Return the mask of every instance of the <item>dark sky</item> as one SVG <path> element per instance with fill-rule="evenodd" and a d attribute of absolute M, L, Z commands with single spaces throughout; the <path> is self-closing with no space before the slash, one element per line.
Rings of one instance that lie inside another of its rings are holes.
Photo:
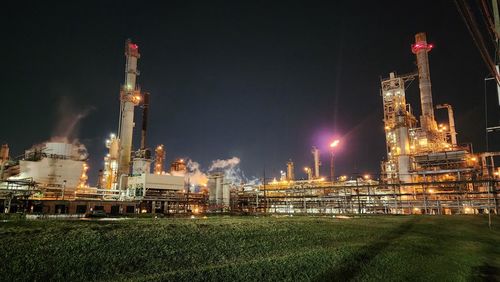
<path fill-rule="evenodd" d="M 385 157 L 379 77 L 386 77 L 390 71 L 405 73 L 415 70 L 414 56 L 409 49 L 416 32 L 426 31 L 429 42 L 436 44 L 430 55 L 434 103 L 451 103 L 455 109 L 459 142 L 473 142 L 476 150 L 484 150 L 484 81 L 487 71 L 453 1 L 390 1 L 183 1 L 48 1 L 13 1 L 1 8 L 2 42 L 2 63 L 0 68 L 2 83 L 2 126 L 0 141 L 9 143 L 14 157 L 32 145 L 47 140 L 60 131 L 61 117 L 90 111 L 79 125 L 75 134 L 89 149 L 93 183 L 105 152 L 104 141 L 110 132 L 116 132 L 119 106 L 119 89 L 124 77 L 124 39 L 131 38 L 138 44 L 141 52 L 139 84 L 151 94 L 149 145 L 165 144 L 169 161 L 176 157 L 190 157 L 207 167 L 214 158 L 241 157 L 241 167 L 248 176 L 261 176 L 264 167 L 268 175 L 277 175 L 290 157 L 299 169 L 311 162 L 311 145 L 325 148 L 333 135 L 343 138 L 336 160 L 338 173 L 379 173 L 379 162 Z M 418 86 L 415 82 L 407 93 L 407 98 L 419 114 Z M 324 153 L 324 174 L 328 174 L 328 155 Z M 496 104 L 496 94 L 491 92 L 492 106 Z M 445 122 L 446 113 L 439 113 L 438 118 Z M 141 128 L 138 118 L 136 132 Z M 498 113 L 497 105 L 490 110 Z"/>

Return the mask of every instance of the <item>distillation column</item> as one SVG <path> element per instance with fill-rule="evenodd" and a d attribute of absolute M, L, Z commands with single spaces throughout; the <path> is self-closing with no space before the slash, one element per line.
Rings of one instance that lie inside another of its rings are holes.
<path fill-rule="evenodd" d="M 387 154 L 387 160 L 384 164 L 384 171 L 389 181 L 393 181 L 398 180 L 402 182 L 410 182 L 411 178 L 410 171 L 411 167 L 410 162 L 410 141 L 409 130 L 414 122 L 414 117 L 407 109 L 405 93 L 405 80 L 413 79 L 412 75 L 399 77 L 394 73 L 390 73 L 389 78 L 385 79 L 381 81 L 381 87 L 383 100 L 384 114 L 384 122 L 386 134 Z"/>
<path fill-rule="evenodd" d="M 433 45 L 426 42 L 426 33 L 419 33 L 415 35 L 415 44 L 412 45 L 412 52 L 416 54 L 419 78 L 419 84 L 422 114 L 420 120 L 422 129 L 427 132 L 432 132 L 437 130 L 437 125 L 434 116 L 434 111 L 432 97 L 430 74 L 428 57 L 428 53 L 433 47 Z"/>
<path fill-rule="evenodd" d="M 118 179 L 123 175 L 128 175 L 130 172 L 130 165 L 133 133 L 134 121 L 134 107 L 141 101 L 140 91 L 136 85 L 136 78 L 138 74 L 137 66 L 137 62 L 140 57 L 137 45 L 132 43 L 130 39 L 125 42 L 126 69 L 125 70 L 125 82 L 120 92 L 120 98 L 121 104 L 119 125 L 120 155 L 118 165 Z M 119 188 L 124 188 L 124 183 L 122 183 Z"/>

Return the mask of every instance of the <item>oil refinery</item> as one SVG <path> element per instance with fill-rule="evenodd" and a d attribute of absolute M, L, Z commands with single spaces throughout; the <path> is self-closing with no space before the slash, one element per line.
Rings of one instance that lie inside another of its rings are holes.
<path fill-rule="evenodd" d="M 298 179 L 294 162 L 290 159 L 277 178 L 265 178 L 251 182 L 236 181 L 223 165 L 212 169 L 205 176 L 190 160 L 178 158 L 168 166 L 166 162 L 166 148 L 162 143 L 150 148 L 147 143 L 148 112 L 155 95 L 142 90 L 136 82 L 138 75 L 139 47 L 129 39 L 125 43 L 125 78 L 119 93 L 119 116 L 116 134 L 111 134 L 105 143 L 107 150 L 95 188 L 88 183 L 88 154 L 83 143 L 65 139 L 54 139 L 34 146 L 26 150 L 24 155 L 18 158 L 10 158 L 8 144 L 2 145 L 0 156 L 0 208 L 5 213 L 23 212 L 37 214 L 61 214 L 82 215 L 100 212 L 113 215 L 143 213 L 170 214 L 215 213 L 282 213 L 353 214 L 360 213 L 429 214 L 498 213 L 499 171 L 493 158 L 500 156 L 500 152 L 474 152 L 471 144 L 460 144 L 456 129 L 453 106 L 448 103 L 434 105 L 431 82 L 429 53 L 434 46 L 426 41 L 426 33 L 417 33 L 410 50 L 415 55 L 418 71 L 402 75 L 392 72 L 380 81 L 380 95 L 383 120 L 379 126 L 384 127 L 387 155 L 381 162 L 380 175 L 335 175 L 335 149 L 343 140 L 332 140 L 328 154 L 330 158 L 328 177 L 321 174 L 321 153 L 319 147 L 313 146 L 311 152 L 312 166 L 303 167 L 307 179 Z M 418 115 L 407 101 L 406 92 L 414 80 L 418 80 L 421 113 Z M 134 113 L 139 108 L 142 113 L 139 147 L 133 144 L 135 118 Z M 437 123 L 436 110 L 447 110 L 447 123 Z M 194 183 L 195 177 L 193 171 L 203 176 Z"/>

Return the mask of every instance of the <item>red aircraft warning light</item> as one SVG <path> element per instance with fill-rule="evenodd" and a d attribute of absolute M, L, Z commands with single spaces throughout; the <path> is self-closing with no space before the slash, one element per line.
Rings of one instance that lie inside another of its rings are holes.
<path fill-rule="evenodd" d="M 412 53 L 417 54 L 420 50 L 424 50 L 429 51 L 434 47 L 433 44 L 428 44 L 424 41 L 422 41 L 411 45 Z"/>

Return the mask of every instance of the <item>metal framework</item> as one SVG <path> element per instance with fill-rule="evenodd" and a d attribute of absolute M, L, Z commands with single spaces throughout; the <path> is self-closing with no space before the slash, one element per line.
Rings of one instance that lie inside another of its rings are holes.
<path fill-rule="evenodd" d="M 251 191 L 238 193 L 238 209 L 242 212 L 295 213 L 344 214 L 450 214 L 498 213 L 499 208 L 498 195 L 500 191 L 500 180 L 465 180 L 463 181 L 455 181 L 425 182 L 406 184 L 369 184 L 359 181 L 349 184 L 311 185 L 303 184 L 273 188 L 268 186 L 267 191 Z"/>

